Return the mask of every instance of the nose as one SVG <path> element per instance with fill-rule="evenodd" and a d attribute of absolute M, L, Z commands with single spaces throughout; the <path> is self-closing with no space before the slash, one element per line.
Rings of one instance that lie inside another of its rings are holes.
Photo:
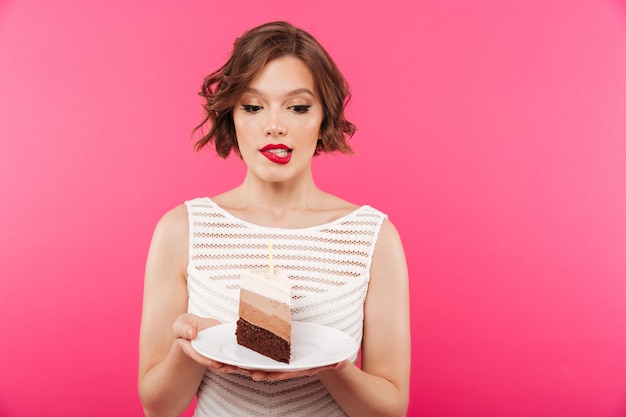
<path fill-rule="evenodd" d="M 268 126 L 267 126 L 265 130 L 265 135 L 274 136 L 281 136 L 285 135 L 286 132 L 284 128 L 279 126 L 276 124 L 272 124 Z"/>
<path fill-rule="evenodd" d="M 266 128 L 265 126 L 264 132 L 266 136 L 284 136 L 286 133 L 286 129 L 281 121 L 277 115 L 273 114 L 266 123 Z"/>

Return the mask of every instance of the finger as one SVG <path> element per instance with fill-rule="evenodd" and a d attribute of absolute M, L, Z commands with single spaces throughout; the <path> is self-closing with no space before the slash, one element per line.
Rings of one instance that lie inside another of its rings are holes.
<path fill-rule="evenodd" d="M 196 315 L 186 313 L 180 315 L 175 321 L 173 325 L 173 329 L 175 337 L 180 338 L 185 338 L 191 340 L 195 339 L 198 333 L 199 332 L 207 328 L 220 324 L 221 322 L 212 318 L 200 317 Z"/>
<path fill-rule="evenodd" d="M 226 365 L 208 358 L 198 353 L 193 347 L 190 340 L 183 338 L 178 338 L 177 342 L 185 354 L 195 361 L 208 368 L 215 370 L 219 370 L 225 367 Z M 228 369 L 224 369 L 225 372 Z"/>
<path fill-rule="evenodd" d="M 252 372 L 251 374 L 251 378 L 255 381 L 260 381 L 264 379 L 265 377 L 265 375 L 263 373 L 259 372 Z"/>
<path fill-rule="evenodd" d="M 197 334 L 198 330 L 198 326 L 196 322 L 196 317 L 192 315 L 188 314 L 181 314 L 175 321 L 173 325 L 173 329 L 175 337 L 180 338 L 185 338 L 191 340 L 195 338 Z"/>
<path fill-rule="evenodd" d="M 348 360 L 344 360 L 344 361 L 338 363 L 334 368 L 335 369 L 340 370 L 346 368 L 349 364 L 350 362 Z"/>
<path fill-rule="evenodd" d="M 197 328 L 198 332 L 214 326 L 222 324 L 221 322 L 215 319 L 206 317 L 201 317 L 195 316 L 195 321 Z"/>
<path fill-rule="evenodd" d="M 341 362 L 321 367 L 307 369 L 305 370 L 293 372 L 271 372 L 257 375 L 252 377 L 274 380 L 279 380 L 295 378 L 302 377 L 310 377 L 316 375 L 321 372 L 326 371 L 334 370 L 338 370 L 342 369 L 346 367 L 348 363 L 346 360 Z"/>
<path fill-rule="evenodd" d="M 236 372 L 240 370 L 240 368 L 231 365 L 221 364 L 219 365 L 222 365 L 218 368 L 211 368 L 214 370 L 219 373 L 226 374 L 230 374 Z"/>

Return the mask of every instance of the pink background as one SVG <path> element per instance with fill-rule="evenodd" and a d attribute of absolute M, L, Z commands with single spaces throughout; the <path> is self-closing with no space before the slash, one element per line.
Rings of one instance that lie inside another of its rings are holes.
<path fill-rule="evenodd" d="M 286 19 L 311 31 L 329 50 L 351 82 L 354 97 L 348 112 L 359 128 L 353 142 L 358 156 L 319 157 L 315 170 L 320 186 L 358 203 L 368 203 L 388 213 L 403 235 L 411 274 L 413 357 L 410 414 L 428 417 L 519 416 L 626 417 L 626 4 L 610 0 L 418 1 L 227 2 L 58 1 L 17 0 L 0 2 L 0 181 L 0 416 L 141 416 L 136 386 L 137 344 L 145 257 L 154 225 L 163 212 L 189 198 L 217 194 L 241 181 L 243 166 L 235 157 L 223 162 L 210 151 L 192 154 L 190 133 L 201 117 L 198 89 L 204 75 L 224 62 L 233 41 L 243 30 L 269 20 Z"/>

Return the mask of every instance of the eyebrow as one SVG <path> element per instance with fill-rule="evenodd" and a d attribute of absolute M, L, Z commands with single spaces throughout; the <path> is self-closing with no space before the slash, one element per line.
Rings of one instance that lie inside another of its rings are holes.
<path fill-rule="evenodd" d="M 300 94 L 307 94 L 315 98 L 315 96 L 312 91 L 307 88 L 300 88 L 290 91 L 285 94 L 284 93 L 284 97 L 288 97 Z M 246 92 L 256 94 L 263 96 L 266 95 L 260 90 L 255 88 L 249 87 L 248 87 L 243 91 Z"/>

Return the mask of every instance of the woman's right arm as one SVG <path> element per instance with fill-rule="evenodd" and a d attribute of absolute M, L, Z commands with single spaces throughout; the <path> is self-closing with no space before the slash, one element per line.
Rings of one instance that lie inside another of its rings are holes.
<path fill-rule="evenodd" d="M 188 220 L 186 207 L 182 204 L 164 215 L 156 226 L 148 255 L 145 274 L 143 306 L 140 332 L 139 361 L 139 392 L 146 416 L 178 416 L 186 409 L 193 399 L 200 383 L 206 367 L 192 359 L 185 352 L 185 343 L 194 338 L 198 329 L 193 317 L 186 315 L 188 299 L 186 281 L 186 271 L 188 260 Z"/>

